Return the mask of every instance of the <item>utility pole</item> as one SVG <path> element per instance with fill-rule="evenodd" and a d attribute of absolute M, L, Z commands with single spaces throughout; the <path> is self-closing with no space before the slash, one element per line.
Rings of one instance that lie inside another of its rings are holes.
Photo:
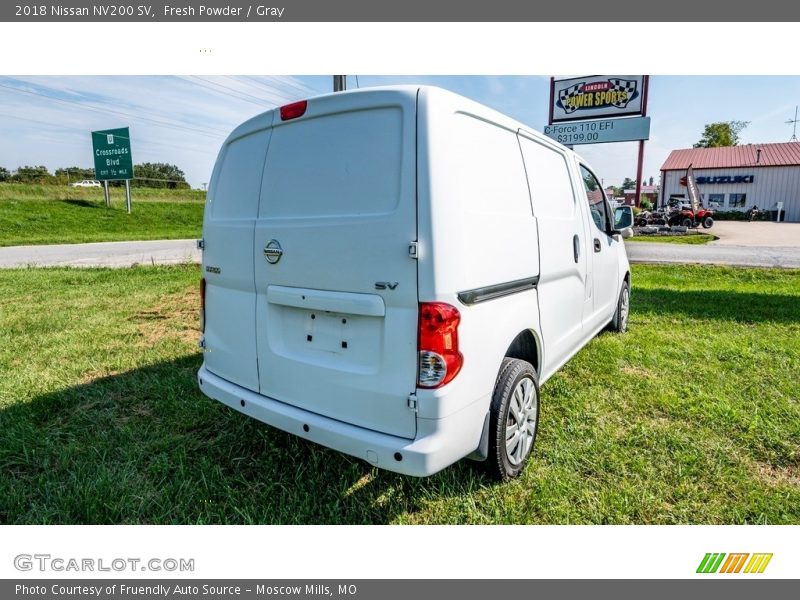
<path fill-rule="evenodd" d="M 789 124 L 793 124 L 793 133 L 789 141 L 798 141 L 796 134 L 796 128 L 798 121 L 798 107 L 796 106 L 794 118 L 793 120 L 789 120 L 784 123 Z"/>
<path fill-rule="evenodd" d="M 333 91 L 336 92 L 345 91 L 347 87 L 346 84 L 346 75 L 333 75 Z"/>

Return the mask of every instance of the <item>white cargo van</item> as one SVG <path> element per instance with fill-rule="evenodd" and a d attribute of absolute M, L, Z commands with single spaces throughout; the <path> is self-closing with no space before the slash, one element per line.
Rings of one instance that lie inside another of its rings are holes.
<path fill-rule="evenodd" d="M 238 127 L 224 143 L 212 174 L 203 227 L 203 365 L 197 376 L 203 393 L 249 416 L 296 435 L 362 459 L 378 467 L 416 476 L 428 476 L 469 455 L 484 462 L 493 476 L 503 479 L 519 475 L 534 445 L 539 415 L 539 386 L 604 327 L 623 332 L 627 326 L 630 273 L 621 234 L 631 230 L 617 231 L 599 180 L 580 156 L 500 113 L 442 89 L 416 86 L 371 89 L 320 96 L 261 114 Z"/>

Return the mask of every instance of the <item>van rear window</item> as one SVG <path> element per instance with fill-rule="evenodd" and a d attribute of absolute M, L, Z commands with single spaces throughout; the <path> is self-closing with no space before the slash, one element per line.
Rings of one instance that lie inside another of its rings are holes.
<path fill-rule="evenodd" d="M 400 108 L 379 108 L 329 115 L 311 119 L 294 121 L 274 128 L 267 156 L 260 206 L 260 217 L 298 217 L 357 216 L 392 212 L 398 204 L 403 155 L 402 142 L 402 112 Z"/>

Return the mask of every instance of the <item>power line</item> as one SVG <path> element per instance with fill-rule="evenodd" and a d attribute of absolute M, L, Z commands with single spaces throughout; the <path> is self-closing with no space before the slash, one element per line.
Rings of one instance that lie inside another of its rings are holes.
<path fill-rule="evenodd" d="M 135 143 L 137 146 L 142 145 L 154 145 L 166 147 L 173 149 L 192 152 L 209 155 L 215 155 L 216 152 L 191 146 L 185 146 L 173 144 L 165 142 L 160 142 L 147 139 L 137 139 Z M 33 119 L 0 112 L 0 116 L 4 116 L 9 118 L 27 121 L 43 125 L 61 128 L 64 131 L 73 131 L 86 133 L 86 129 L 78 127 L 67 127 L 61 124 Z M 73 142 L 63 140 L 54 140 L 50 138 L 42 138 L 49 142 L 75 145 L 81 143 L 77 141 Z"/>
<path fill-rule="evenodd" d="M 286 87 L 293 88 L 300 92 L 304 95 L 308 95 L 309 93 L 318 94 L 323 93 L 322 91 L 297 81 L 290 77 L 280 78 L 272 77 L 271 80 L 279 84 L 282 84 Z M 250 76 L 243 76 L 244 78 L 249 79 L 258 83 L 262 83 L 261 80 Z"/>
<path fill-rule="evenodd" d="M 196 76 L 190 76 L 194 78 L 216 87 L 222 88 L 224 90 L 228 90 L 228 92 L 223 91 L 212 88 L 207 85 L 202 85 L 199 81 L 186 80 L 190 82 L 224 95 L 255 104 L 263 108 L 269 107 L 275 104 L 263 98 L 255 96 L 215 82 Z M 233 92 L 236 94 L 228 93 Z"/>
<path fill-rule="evenodd" d="M 224 75 L 224 77 L 237 83 L 246 85 L 250 88 L 261 94 L 265 94 L 266 93 L 271 102 L 278 106 L 283 104 L 292 99 L 296 98 L 297 96 L 295 92 L 288 93 L 278 88 L 270 87 L 266 85 L 261 86 L 246 82 L 231 76 Z"/>
<path fill-rule="evenodd" d="M 65 104 L 76 105 L 83 109 L 104 114 L 114 114 L 137 120 L 148 122 L 161 126 L 184 130 L 219 139 L 223 135 L 227 135 L 227 132 L 211 128 L 201 129 L 193 127 L 135 115 L 111 109 L 104 109 L 90 105 L 84 104 L 78 101 L 59 98 L 31 90 L 27 90 L 3 84 L 0 84 L 0 88 L 4 88 L 14 92 L 27 94 L 42 97 L 57 102 Z M 212 131 L 219 131 L 219 134 L 212 133 Z"/>

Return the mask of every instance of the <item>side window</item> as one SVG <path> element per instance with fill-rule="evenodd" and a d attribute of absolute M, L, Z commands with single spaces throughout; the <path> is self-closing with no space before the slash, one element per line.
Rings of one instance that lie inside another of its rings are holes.
<path fill-rule="evenodd" d="M 607 232 L 609 228 L 609 208 L 607 203 L 600 183 L 595 176 L 582 165 L 580 169 L 589 208 L 592 219 L 597 229 L 603 232 Z"/>

